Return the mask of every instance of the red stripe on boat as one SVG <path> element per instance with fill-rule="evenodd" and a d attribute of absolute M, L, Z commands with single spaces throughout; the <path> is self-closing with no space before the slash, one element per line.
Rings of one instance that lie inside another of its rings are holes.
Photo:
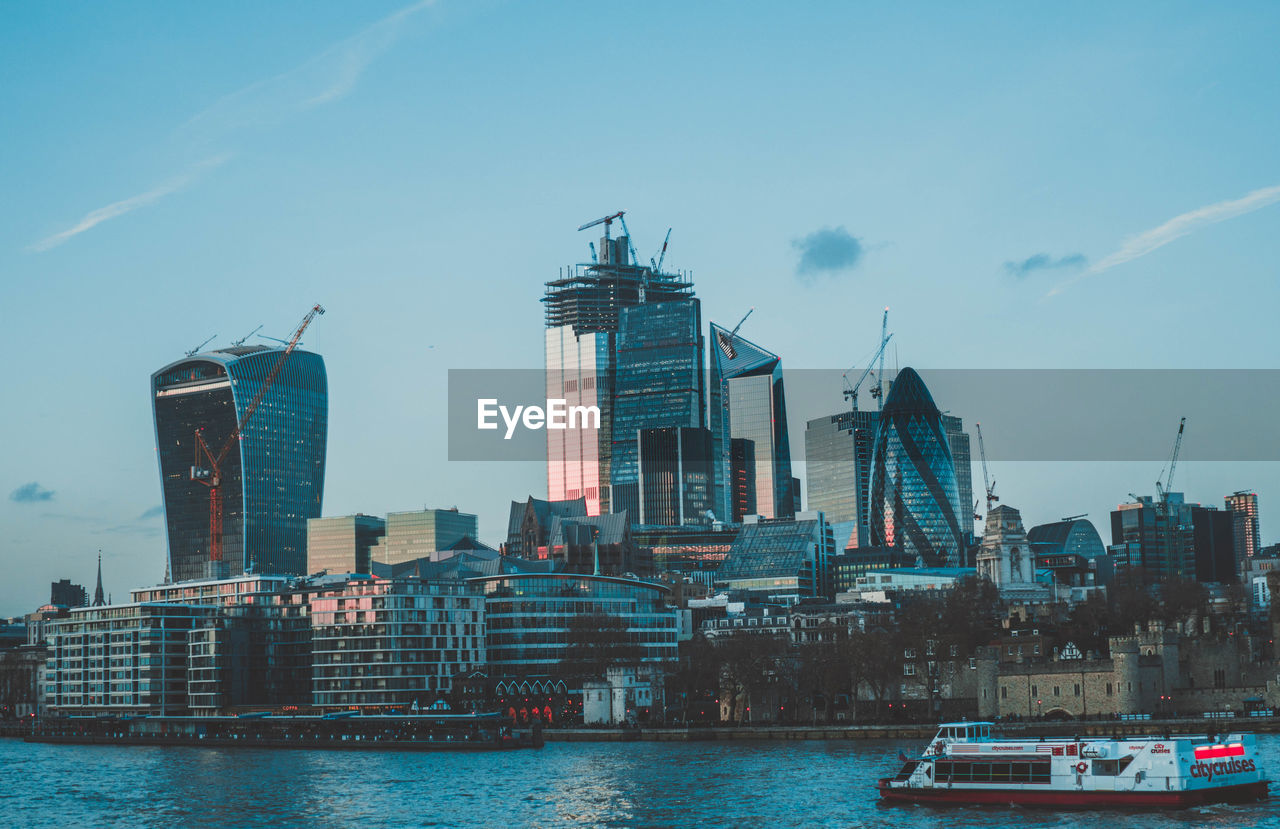
<path fill-rule="evenodd" d="M 1242 744 L 1234 744 L 1230 745 L 1217 745 L 1200 747 L 1194 748 L 1194 753 L 1195 759 L 1210 759 L 1226 757 L 1241 756 L 1245 755 L 1245 750 Z"/>

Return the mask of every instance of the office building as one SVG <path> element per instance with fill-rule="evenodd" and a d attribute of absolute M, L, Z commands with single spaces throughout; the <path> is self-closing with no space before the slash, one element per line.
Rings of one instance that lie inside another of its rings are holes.
<path fill-rule="evenodd" d="M 875 435 L 879 422 L 878 411 L 858 411 L 843 412 L 808 421 L 805 434 L 807 508 L 811 511 L 821 511 L 833 525 L 853 522 L 853 529 L 843 538 L 837 537 L 837 544 L 843 549 L 868 546 L 870 541 L 868 493 Z"/>
<path fill-rule="evenodd" d="M 1224 497 L 1226 509 L 1234 515 L 1234 533 L 1236 549 L 1235 554 L 1238 561 L 1244 562 L 1258 555 L 1261 549 L 1261 543 L 1257 494 L 1252 492 L 1243 490 Z"/>
<path fill-rule="evenodd" d="M 831 595 L 830 559 L 835 555 L 835 541 L 831 526 L 819 512 L 801 512 L 793 518 L 774 520 L 751 515 L 746 518 L 725 559 L 713 576 L 714 586 L 743 591 L 764 602 L 772 604 L 793 604 L 803 598 Z"/>
<path fill-rule="evenodd" d="M 188 356 L 154 372 L 151 381 L 156 447 L 164 501 L 169 578 L 179 581 L 246 572 L 300 574 L 306 570 L 306 521 L 321 515 L 327 431 L 327 378 L 320 355 L 296 349 L 290 355 L 242 433 L 221 461 L 219 485 L 222 521 L 222 563 L 210 561 L 211 498 L 209 485 L 193 479 L 193 462 L 197 457 L 196 431 L 214 455 L 221 451 L 283 352 L 283 348 L 239 346 Z"/>
<path fill-rule="evenodd" d="M 1186 502 L 1182 492 L 1169 492 L 1163 501 L 1142 495 L 1135 503 L 1120 504 L 1111 514 L 1112 545 L 1108 548 L 1117 570 L 1140 575 L 1144 581 L 1157 582 L 1172 579 L 1193 579 L 1205 582 L 1233 583 L 1239 580 L 1240 563 L 1236 558 L 1235 513 Z"/>
<path fill-rule="evenodd" d="M 475 539 L 478 535 L 478 519 L 476 515 L 460 512 L 456 507 L 449 509 L 431 509 L 389 513 L 386 518 L 385 534 L 370 547 L 371 561 L 383 564 L 396 564 L 421 558 L 436 560 L 465 537 Z"/>
<path fill-rule="evenodd" d="M 712 509 L 711 434 L 706 428 L 672 427 L 668 428 L 643 428 L 638 431 L 638 482 L 639 498 L 636 506 L 641 526 L 679 526 L 691 523 L 709 524 L 708 512 Z"/>
<path fill-rule="evenodd" d="M 620 309 L 614 387 L 610 511 L 641 516 L 640 469 L 640 440 L 644 429 L 700 429 L 705 426 L 703 347 L 699 299 L 690 298 L 667 302 L 652 302 Z M 707 448 L 702 466 L 710 462 Z"/>
<path fill-rule="evenodd" d="M 50 605 L 69 608 L 86 606 L 89 602 L 87 592 L 83 586 L 71 583 L 69 579 L 62 579 L 57 582 L 51 582 Z"/>
<path fill-rule="evenodd" d="M 607 234 L 600 239 L 598 261 L 572 266 L 546 285 L 544 302 L 546 330 L 545 334 L 546 398 L 565 400 L 567 406 L 597 407 L 600 412 L 599 428 L 547 429 L 548 500 L 569 501 L 584 498 L 590 516 L 613 511 L 611 492 L 614 439 L 614 397 L 621 309 L 629 307 L 691 300 L 693 284 L 682 275 L 659 273 L 631 261 L 628 237 L 612 238 Z M 653 355 L 643 344 L 635 355 L 640 364 L 646 363 Z M 696 305 L 677 313 L 697 313 Z M 642 341 L 644 324 L 635 329 Z M 649 370 L 636 364 L 642 375 Z M 684 346 L 672 346 L 675 351 L 682 351 Z M 689 334 L 683 330 L 677 341 Z"/>
<path fill-rule="evenodd" d="M 371 570 L 371 549 L 386 534 L 386 520 L 379 517 L 361 514 L 308 519 L 307 552 L 307 573 L 354 573 L 369 574 Z"/>
<path fill-rule="evenodd" d="M 709 410 L 715 483 L 716 519 L 738 522 L 746 515 L 757 514 L 767 518 L 789 518 L 795 514 L 798 500 L 798 484 L 792 473 L 781 358 L 714 322 L 711 326 Z"/>
<path fill-rule="evenodd" d="M 921 567 L 956 566 L 964 561 L 968 536 L 958 514 L 959 492 L 948 438 L 941 423 L 941 414 L 917 371 L 907 367 L 898 375 L 887 396 L 874 445 L 869 497 L 870 514 L 869 527 L 872 545 L 898 548 Z"/>
<path fill-rule="evenodd" d="M 955 473 L 959 498 L 956 510 L 962 530 L 969 536 L 973 536 L 971 516 L 976 514 L 972 482 L 973 478 L 969 434 L 964 430 L 963 421 L 960 417 L 944 413 L 941 417 L 941 422 L 946 435 Z"/>

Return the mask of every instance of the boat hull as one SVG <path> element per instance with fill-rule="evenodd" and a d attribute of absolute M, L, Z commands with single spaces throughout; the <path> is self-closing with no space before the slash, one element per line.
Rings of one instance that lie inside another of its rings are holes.
<path fill-rule="evenodd" d="M 982 788 L 891 787 L 887 778 L 878 782 L 880 796 L 885 802 L 939 805 L 1008 805 L 1090 809 L 1147 807 L 1182 808 L 1210 803 L 1259 801 L 1268 797 L 1268 780 L 1242 784 L 1180 791 L 1144 792 Z"/>

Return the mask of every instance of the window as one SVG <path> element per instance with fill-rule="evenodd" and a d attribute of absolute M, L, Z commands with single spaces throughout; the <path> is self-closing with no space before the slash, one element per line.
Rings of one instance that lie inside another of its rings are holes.
<path fill-rule="evenodd" d="M 1038 695 L 1038 687 L 1035 683 L 1030 686 L 1030 695 L 1034 697 Z"/>
<path fill-rule="evenodd" d="M 904 659 L 916 659 L 916 650 L 913 648 L 908 648 L 904 650 Z"/>
<path fill-rule="evenodd" d="M 969 657 L 969 669 L 976 669 L 977 665 L 977 661 L 976 657 Z"/>
<path fill-rule="evenodd" d="M 1001 686 L 1001 699 L 1008 699 L 1008 686 Z"/>
<path fill-rule="evenodd" d="M 1111 682 L 1107 682 L 1105 687 L 1106 695 L 1111 696 L 1113 693 L 1113 686 Z"/>
<path fill-rule="evenodd" d="M 1081 687 L 1078 683 L 1074 685 L 1074 696 L 1079 697 L 1081 692 Z"/>
<path fill-rule="evenodd" d="M 1058 697 L 1060 696 L 1060 686 L 1053 686 L 1053 696 Z"/>
<path fill-rule="evenodd" d="M 916 676 L 916 667 L 914 663 L 909 662 L 904 664 L 903 669 L 903 676 Z"/>

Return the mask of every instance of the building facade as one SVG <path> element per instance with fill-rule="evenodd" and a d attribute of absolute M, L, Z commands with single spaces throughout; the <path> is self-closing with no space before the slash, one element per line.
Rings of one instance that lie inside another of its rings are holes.
<path fill-rule="evenodd" d="M 480 591 L 460 580 L 388 579 L 354 579 L 322 591 L 311 600 L 313 704 L 320 708 L 410 711 L 424 708 L 452 692 L 454 678 L 486 665 L 484 602 Z"/>
<path fill-rule="evenodd" d="M 371 570 L 371 550 L 386 533 L 386 520 L 380 517 L 361 514 L 309 519 L 307 527 L 307 573 L 354 573 L 370 574 Z"/>
<path fill-rule="evenodd" d="M 809 511 L 821 511 L 833 525 L 854 521 L 854 528 L 845 539 L 836 539 L 843 549 L 868 546 L 870 542 L 869 484 L 875 438 L 879 422 L 879 412 L 858 410 L 840 413 L 808 421 L 805 434 L 806 486 L 806 506 Z"/>
<path fill-rule="evenodd" d="M 478 535 L 478 516 L 462 512 L 455 507 L 450 509 L 426 509 L 418 511 L 394 512 L 387 515 L 384 535 L 370 548 L 370 556 L 373 562 L 393 565 L 421 558 L 437 559 L 464 538 L 476 539 Z"/>
<path fill-rule="evenodd" d="M 650 429 L 701 429 L 705 426 L 705 391 L 700 301 L 692 297 L 668 302 L 649 302 L 620 309 L 614 387 L 610 511 L 641 515 L 642 432 Z M 653 435 L 650 436 L 650 461 L 654 460 Z M 709 462 L 709 447 L 701 464 L 705 467 Z M 689 457 L 690 464 L 699 462 Z"/>
<path fill-rule="evenodd" d="M 781 358 L 713 322 L 708 350 L 710 357 L 709 421 L 712 435 L 712 453 L 718 520 L 739 522 L 745 515 L 756 514 L 769 518 L 786 518 L 795 515 L 799 498 L 797 479 L 793 479 Z"/>
<path fill-rule="evenodd" d="M 298 349 L 292 352 L 239 439 L 221 462 L 219 486 L 222 506 L 222 564 L 210 562 L 210 489 L 193 477 L 197 430 L 212 452 L 219 453 L 284 351 L 260 346 L 238 346 L 194 355 L 167 365 L 152 375 L 151 385 L 156 445 L 164 502 L 169 576 L 176 581 L 207 578 L 248 571 L 267 573 L 300 574 L 306 570 L 306 521 L 320 515 L 323 495 L 328 411 L 326 371 L 321 356 Z"/>
<path fill-rule="evenodd" d="M 1235 557 L 1240 563 L 1259 555 L 1261 548 L 1261 542 L 1257 494 L 1252 492 L 1243 490 L 1224 497 L 1226 509 L 1234 516 Z"/>
<path fill-rule="evenodd" d="M 613 472 L 615 376 L 617 370 L 618 336 L 622 309 L 650 303 L 656 304 L 691 300 L 693 284 L 682 275 L 659 273 L 631 261 L 628 237 L 610 238 L 607 234 L 599 240 L 598 261 L 569 267 L 547 285 L 542 301 L 545 309 L 545 362 L 546 398 L 565 400 L 567 406 L 597 407 L 600 413 L 599 428 L 547 429 L 548 499 L 555 502 L 584 498 L 589 515 L 597 515 L 613 511 L 611 488 Z M 644 348 L 635 354 L 642 363 L 654 355 L 644 356 Z"/>
<path fill-rule="evenodd" d="M 789 519 L 770 519 L 752 515 L 746 519 L 725 560 L 712 577 L 715 586 L 744 591 L 767 603 L 789 605 L 805 598 L 831 595 L 830 559 L 835 555 L 835 541 L 831 526 L 819 512 L 802 512 Z"/>
<path fill-rule="evenodd" d="M 674 427 L 670 428 L 643 428 L 638 431 L 638 492 L 637 513 L 639 524 L 650 526 L 681 526 L 687 524 L 710 524 L 707 514 L 712 508 L 713 484 L 711 458 L 711 433 L 705 428 Z"/>
<path fill-rule="evenodd" d="M 908 367 L 897 376 L 887 396 L 875 442 L 870 485 L 870 533 L 872 545 L 898 548 L 922 566 L 956 566 L 964 561 L 968 536 L 961 521 L 960 498 L 949 440 L 941 422 L 941 414 L 919 375 Z"/>

